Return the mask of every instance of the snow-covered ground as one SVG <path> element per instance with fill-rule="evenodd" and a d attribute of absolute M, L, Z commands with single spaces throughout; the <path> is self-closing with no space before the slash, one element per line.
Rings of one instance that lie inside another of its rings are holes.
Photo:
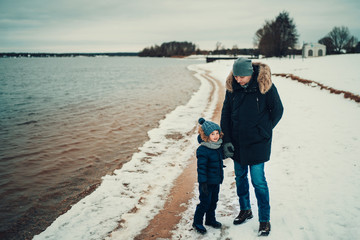
<path fill-rule="evenodd" d="M 358 66 L 360 63 L 360 59 L 359 54 L 349 54 L 347 55 L 334 55 L 323 57 L 308 58 L 304 59 L 300 57 L 293 59 L 288 59 L 270 58 L 261 60 L 262 62 L 271 66 L 272 73 L 291 73 L 297 76 L 301 76 L 303 79 L 312 80 L 334 88 L 339 90 L 348 91 L 360 96 L 360 67 Z"/>
<path fill-rule="evenodd" d="M 266 174 L 270 190 L 272 231 L 267 239 L 357 239 L 360 234 L 360 203 L 360 104 L 337 95 L 281 77 L 273 77 L 284 105 L 284 115 L 274 132 L 272 154 L 270 162 L 266 164 Z M 168 194 L 173 182 L 188 163 L 184 160 L 189 159 L 194 152 L 197 146 L 194 128 L 199 117 L 211 118 L 217 99 L 216 95 L 209 104 L 205 101 L 211 90 L 211 84 L 200 75 L 205 70 L 210 71 L 210 75 L 224 82 L 231 68 L 233 61 L 227 60 L 193 66 L 189 69 L 197 71 L 196 76 L 201 82 L 200 88 L 187 105 L 178 107 L 161 121 L 159 127 L 149 132 L 150 140 L 132 156 L 132 160 L 125 164 L 111 176 L 105 176 L 99 188 L 75 205 L 42 233 L 33 238 L 38 239 L 131 239 L 138 234 L 159 211 L 165 203 L 164 197 Z M 193 231 L 191 225 L 195 207 L 198 202 L 197 186 L 194 186 L 195 197 L 191 199 L 188 210 L 183 213 L 182 219 L 174 232 L 173 239 L 243 239 L 256 239 L 258 226 L 256 198 L 251 187 L 252 206 L 255 217 L 243 225 L 236 226 L 231 223 L 238 213 L 239 208 L 234 181 L 233 162 L 228 158 L 225 162 L 225 180 L 221 187 L 220 197 L 216 214 L 219 221 L 223 223 L 223 228 L 219 230 L 208 228 L 208 234 L 202 236 Z M 269 65 L 274 73 L 291 73 L 304 78 L 320 82 L 335 88 L 359 94 L 360 73 L 358 66 L 360 62 L 360 54 L 354 55 L 330 56 L 308 59 L 274 59 L 258 60 Z"/>
<path fill-rule="evenodd" d="M 360 234 L 360 125 L 360 104 L 344 99 L 341 95 L 337 95 L 281 77 L 273 77 L 273 81 L 277 87 L 284 105 L 284 115 L 274 131 L 272 154 L 271 160 L 266 165 L 266 174 L 270 190 L 272 232 L 266 239 L 358 239 Z M 239 211 L 232 160 L 225 160 L 225 179 L 221 189 L 217 211 L 217 220 L 223 223 L 223 228 L 219 230 L 208 228 L 208 232 L 205 236 L 201 236 L 192 230 L 191 225 L 196 205 L 198 201 L 195 196 L 174 233 L 173 239 L 256 239 L 258 227 L 257 208 L 255 195 L 251 186 L 252 209 L 255 217 L 242 225 L 236 226 L 231 223 Z M 359 89 L 360 77 L 359 67 L 360 55 L 327 56 L 326 57 L 300 60 L 278 59 L 270 59 L 263 61 L 271 67 L 273 73 L 290 73 L 342 89 L 342 84 L 332 85 L 344 76 L 339 69 L 347 69 L 346 75 L 347 79 L 341 82 L 350 90 Z M 219 61 L 211 64 L 198 65 L 199 68 L 209 70 L 214 77 L 223 80 L 230 70 L 232 65 L 232 61 Z M 313 76 L 309 68 L 314 69 Z M 327 78 L 316 77 L 323 75 Z"/>

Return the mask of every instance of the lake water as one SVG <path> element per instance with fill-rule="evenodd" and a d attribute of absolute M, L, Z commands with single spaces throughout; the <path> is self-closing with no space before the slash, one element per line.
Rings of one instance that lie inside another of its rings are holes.
<path fill-rule="evenodd" d="M 0 58 L 0 235 L 1 239 L 28 239 L 42 231 L 61 214 L 65 212 L 75 203 L 93 191 L 99 184 L 103 175 L 110 174 L 131 159 L 132 154 L 147 140 L 147 132 L 158 125 L 159 120 L 163 119 L 165 115 L 179 105 L 185 104 L 200 84 L 186 67 L 200 61 L 194 60 L 159 58 L 115 57 L 78 57 L 76 58 Z"/>

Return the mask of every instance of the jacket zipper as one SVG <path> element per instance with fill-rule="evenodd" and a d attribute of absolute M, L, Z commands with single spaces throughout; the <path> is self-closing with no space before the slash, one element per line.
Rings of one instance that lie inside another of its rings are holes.
<path fill-rule="evenodd" d="M 260 113 L 259 105 L 259 101 L 258 97 L 256 97 L 257 105 L 258 113 Z"/>

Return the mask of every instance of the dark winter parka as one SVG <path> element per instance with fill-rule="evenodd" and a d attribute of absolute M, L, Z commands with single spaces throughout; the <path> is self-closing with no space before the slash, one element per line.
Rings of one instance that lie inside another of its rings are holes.
<path fill-rule="evenodd" d="M 235 79 L 231 71 L 226 82 L 226 94 L 223 106 L 221 118 L 221 127 L 224 134 L 224 143 L 231 142 L 234 146 L 235 150 L 233 159 L 243 165 L 253 165 L 265 162 L 270 159 L 272 136 L 272 131 L 282 117 L 283 111 L 283 106 L 276 88 L 272 82 L 270 69 L 267 65 L 259 63 L 253 63 L 253 74 L 247 88 L 243 88 Z"/>
<path fill-rule="evenodd" d="M 217 184 L 222 184 L 224 176 L 223 169 L 223 161 L 224 157 L 223 152 L 223 148 L 221 147 L 217 149 L 211 149 L 205 146 L 200 145 L 196 151 L 197 161 L 198 183 Z M 199 144 L 201 141 L 198 137 Z"/>

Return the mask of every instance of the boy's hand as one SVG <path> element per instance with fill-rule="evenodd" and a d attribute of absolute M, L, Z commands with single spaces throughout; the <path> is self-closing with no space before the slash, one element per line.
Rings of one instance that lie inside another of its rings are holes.
<path fill-rule="evenodd" d="M 228 158 L 232 158 L 234 155 L 234 147 L 232 143 L 230 141 L 229 143 L 225 143 L 223 147 L 224 151 L 224 155 Z"/>
<path fill-rule="evenodd" d="M 207 196 L 209 195 L 208 187 L 207 183 L 200 183 L 200 188 L 203 193 Z"/>

